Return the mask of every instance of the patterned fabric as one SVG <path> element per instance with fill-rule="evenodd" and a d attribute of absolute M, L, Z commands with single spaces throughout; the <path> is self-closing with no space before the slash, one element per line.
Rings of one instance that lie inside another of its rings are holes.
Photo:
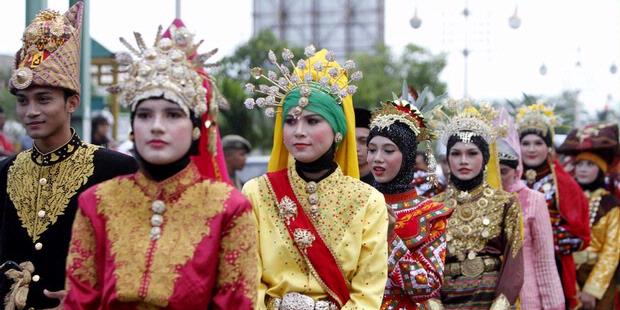
<path fill-rule="evenodd" d="M 445 184 L 439 182 L 434 185 L 429 182 L 427 178 L 429 172 L 421 170 L 415 170 L 413 184 L 415 187 L 416 191 L 419 196 L 423 196 L 429 198 L 431 198 L 439 194 L 445 190 Z"/>
<path fill-rule="evenodd" d="M 386 195 L 386 200 L 394 210 L 397 220 L 395 232 L 390 241 L 388 265 L 388 280 L 381 309 L 418 309 L 419 304 L 431 298 L 438 297 L 443 280 L 443 274 L 446 249 L 445 231 L 447 219 L 453 211 L 439 203 L 419 197 L 413 190 L 408 198 L 406 194 L 394 195 Z M 401 196 L 401 199 L 391 200 L 396 196 Z"/>
<path fill-rule="evenodd" d="M 379 309 L 387 277 L 387 230 L 388 226 L 387 211 L 383 195 L 365 183 L 343 174 L 339 167 L 324 179 L 316 183 L 315 192 L 318 198 L 318 209 L 312 213 L 307 184 L 294 169 L 288 168 L 288 177 L 295 195 L 306 213 L 311 215 L 310 220 L 334 256 L 350 285 L 349 289 L 351 298 L 342 309 Z M 257 309 L 265 309 L 272 298 L 282 298 L 287 293 L 298 292 L 319 301 L 329 296 L 320 282 L 310 271 L 292 240 L 286 228 L 267 178 L 264 176 L 247 181 L 242 191 L 252 203 L 254 216 L 259 228 L 258 244 L 259 248 L 259 282 Z"/>
<path fill-rule="evenodd" d="M 69 292 L 65 302 L 66 309 L 145 309 L 157 308 L 176 309 L 251 309 L 255 301 L 256 255 L 255 246 L 256 232 L 248 201 L 228 184 L 210 181 L 201 176 L 194 164 L 190 164 L 175 176 L 158 183 L 152 181 L 140 173 L 116 178 L 93 187 L 80 196 L 80 209 L 75 222 L 67 266 Z M 164 212 L 160 238 L 151 238 L 151 204 L 158 199 L 167 207 Z"/>
<path fill-rule="evenodd" d="M 586 281 L 580 281 L 581 290 L 599 299 L 605 294 L 611 283 L 620 258 L 620 205 L 617 200 L 613 197 L 605 189 L 600 189 L 593 192 L 585 192 L 590 201 L 590 209 L 595 220 L 591 228 L 591 241 L 590 246 L 583 251 L 574 253 L 575 262 L 579 270 L 583 266 L 589 266 L 591 271 L 588 274 Z"/>
<path fill-rule="evenodd" d="M 517 192 L 524 215 L 524 245 L 523 249 L 524 263 L 524 284 L 520 294 L 522 310 L 546 309 L 565 309 L 564 297 L 553 250 L 553 236 L 545 199 L 542 194 L 523 186 Z"/>

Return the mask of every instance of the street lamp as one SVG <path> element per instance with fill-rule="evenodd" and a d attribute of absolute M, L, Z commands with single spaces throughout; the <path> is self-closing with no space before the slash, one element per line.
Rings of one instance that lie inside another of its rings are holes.
<path fill-rule="evenodd" d="M 422 21 L 418 16 L 417 7 L 416 7 L 414 12 L 414 16 L 411 18 L 409 22 L 411 27 L 415 29 L 417 29 L 421 26 L 422 22 Z"/>
<path fill-rule="evenodd" d="M 518 6 L 516 6 L 513 14 L 509 19 L 509 26 L 513 29 L 517 29 L 519 28 L 521 24 L 521 20 L 518 16 Z"/>

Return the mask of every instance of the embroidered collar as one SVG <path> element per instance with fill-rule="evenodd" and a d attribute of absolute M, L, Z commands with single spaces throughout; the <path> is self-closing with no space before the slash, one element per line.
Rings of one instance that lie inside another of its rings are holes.
<path fill-rule="evenodd" d="M 33 145 L 31 154 L 31 158 L 36 164 L 44 166 L 50 166 L 69 158 L 72 154 L 76 152 L 83 143 L 82 141 L 73 128 L 71 128 L 72 135 L 70 140 L 66 143 L 57 149 L 47 153 L 43 153 L 39 151 L 35 144 Z"/>
<path fill-rule="evenodd" d="M 551 173 L 551 167 L 547 160 L 544 163 L 537 167 L 533 168 L 526 168 L 525 172 L 521 178 L 526 180 L 528 184 L 531 184 L 538 181 Z"/>
<path fill-rule="evenodd" d="M 157 182 L 149 178 L 141 172 L 136 173 L 135 180 L 136 183 L 147 196 L 165 201 L 170 201 L 175 199 L 181 195 L 187 188 L 198 183 L 201 176 L 197 168 L 193 162 L 190 162 L 187 166 L 176 174 L 160 182 Z"/>

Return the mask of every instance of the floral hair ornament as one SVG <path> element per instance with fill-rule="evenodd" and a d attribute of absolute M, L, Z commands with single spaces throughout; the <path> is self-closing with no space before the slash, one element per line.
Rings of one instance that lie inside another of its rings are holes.
<path fill-rule="evenodd" d="M 310 104 L 309 98 L 313 92 L 319 91 L 329 95 L 340 105 L 345 97 L 352 96 L 357 90 L 357 86 L 349 85 L 348 81 L 358 81 L 362 79 L 363 75 L 361 71 L 355 71 L 357 65 L 351 60 L 347 60 L 342 68 L 336 61 L 334 53 L 326 50 L 324 60 L 313 56 L 318 53 L 312 44 L 305 48 L 304 53 L 307 59 L 301 59 L 294 63 L 294 56 L 293 52 L 285 48 L 282 53 L 282 62 L 278 61 L 276 54 L 271 49 L 268 53 L 268 59 L 280 73 L 270 70 L 266 72 L 260 67 L 251 68 L 250 74 L 257 80 L 265 79 L 270 84 L 260 84 L 256 86 L 251 83 L 245 85 L 246 92 L 251 96 L 258 94 L 258 98 L 247 98 L 244 103 L 245 107 L 249 109 L 257 108 L 263 108 L 267 116 L 272 117 L 276 115 L 276 109 L 282 106 L 284 99 L 290 92 L 299 89 L 301 95 L 293 112 L 293 116 L 300 116 L 304 108 Z"/>
<path fill-rule="evenodd" d="M 537 102 L 537 103 L 519 108 L 517 113 L 516 120 L 519 134 L 529 130 L 534 130 L 541 133 L 543 136 L 547 136 L 549 133 L 552 137 L 554 134 L 554 128 L 560 124 L 560 119 L 554 114 L 553 107 L 550 107 L 541 102 Z"/>
<path fill-rule="evenodd" d="M 404 124 L 412 130 L 416 136 L 418 141 L 426 142 L 426 146 L 425 153 L 428 159 L 428 171 L 427 180 L 433 184 L 437 184 L 436 170 L 437 164 L 433 153 L 432 142 L 436 137 L 430 123 L 432 116 L 440 106 L 446 95 L 439 96 L 431 100 L 426 100 L 431 91 L 426 87 L 419 96 L 414 88 L 410 90 L 407 86 L 406 81 L 403 81 L 401 96 L 399 98 L 393 93 L 393 100 L 382 102 L 380 108 L 374 111 L 370 127 L 382 129 L 387 128 L 397 122 Z"/>
<path fill-rule="evenodd" d="M 204 79 L 211 79 L 200 69 L 216 66 L 216 64 L 208 64 L 207 60 L 217 52 L 217 48 L 203 54 L 196 54 L 197 49 L 203 41 L 193 44 L 193 35 L 187 33 L 186 28 L 171 28 L 171 37 L 167 38 L 162 36 L 162 28 L 160 25 L 153 46 L 147 46 L 140 33 L 134 32 L 137 48 L 135 48 L 123 38 L 119 39 L 137 59 L 133 59 L 131 54 L 125 52 L 116 54 L 116 58 L 120 66 L 119 71 L 128 75 L 125 80 L 109 88 L 111 93 L 120 93 L 120 103 L 133 112 L 140 101 L 152 97 L 162 97 L 178 104 L 189 115 L 192 110 L 197 117 L 201 117 L 207 110 L 207 91 L 203 84 Z"/>

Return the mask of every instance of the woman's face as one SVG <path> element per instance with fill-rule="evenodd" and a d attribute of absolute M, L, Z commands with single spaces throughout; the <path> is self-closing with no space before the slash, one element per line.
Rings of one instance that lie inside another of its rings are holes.
<path fill-rule="evenodd" d="M 143 159 L 149 163 L 159 165 L 168 164 L 176 161 L 183 157 L 190 149 L 192 142 L 192 133 L 193 125 L 188 115 L 183 111 L 179 105 L 164 99 L 147 99 L 138 104 L 136 109 L 133 124 L 134 143 L 137 151 Z"/>
<path fill-rule="evenodd" d="M 283 130 L 283 141 L 289 153 L 298 161 L 305 163 L 309 163 L 315 161 L 327 152 L 334 142 L 334 132 L 330 125 L 323 117 L 316 113 L 304 110 L 299 118 L 293 117 L 291 108 L 291 112 L 285 116 Z"/>
<path fill-rule="evenodd" d="M 503 188 L 506 189 L 510 187 L 516 180 L 516 169 L 513 168 L 509 166 L 502 164 L 500 164 L 500 169 L 502 184 Z"/>
<path fill-rule="evenodd" d="M 393 180 L 401 169 L 403 154 L 396 145 L 388 138 L 381 136 L 375 136 L 370 141 L 368 145 L 368 152 L 367 161 L 371 167 L 371 171 L 376 181 L 380 183 L 387 183 Z"/>
<path fill-rule="evenodd" d="M 522 157 L 523 164 L 530 167 L 536 167 L 542 164 L 546 160 L 548 153 L 548 147 L 545 143 L 543 139 L 539 136 L 535 134 L 527 134 L 520 141 Z"/>
<path fill-rule="evenodd" d="M 590 184 L 595 181 L 598 175 L 599 171 L 599 167 L 593 162 L 589 160 L 581 160 L 576 163 L 575 170 L 575 177 L 578 183 L 584 185 Z"/>
<path fill-rule="evenodd" d="M 483 156 L 481 151 L 474 143 L 468 143 L 458 142 L 449 150 L 448 159 L 450 171 L 456 178 L 463 181 L 467 181 L 472 179 L 479 175 L 483 167 Z"/>

